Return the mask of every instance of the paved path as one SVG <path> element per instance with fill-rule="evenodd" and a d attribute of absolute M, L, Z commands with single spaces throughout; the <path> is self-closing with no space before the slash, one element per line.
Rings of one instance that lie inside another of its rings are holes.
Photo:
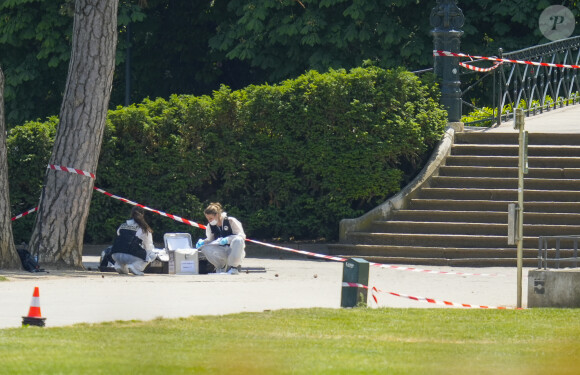
<path fill-rule="evenodd" d="M 561 108 L 533 116 L 525 118 L 525 130 L 531 133 L 580 133 L 580 104 L 577 104 Z M 498 127 L 493 127 L 482 131 L 485 132 L 512 132 L 516 133 L 517 131 L 513 129 L 513 120 L 503 123 Z"/>
<path fill-rule="evenodd" d="M 47 274 L 1 271 L 0 275 L 7 277 L 9 281 L 0 282 L 0 328 L 19 327 L 30 306 L 34 286 L 39 286 L 41 311 L 48 327 L 119 320 L 150 320 L 159 317 L 172 318 L 196 315 L 216 315 L 243 312 L 312 307 L 340 308 L 340 300 L 343 263 L 308 259 L 303 257 L 273 258 L 249 258 L 244 261 L 244 267 L 265 267 L 266 272 L 231 275 L 167 275 L 151 274 L 141 277 L 86 271 L 62 273 L 54 270 Z M 370 268 L 369 284 L 385 292 L 392 292 L 474 305 L 511 306 L 516 305 L 516 268 L 482 268 L 416 267 L 426 269 L 448 271 L 497 273 L 501 276 L 464 276 L 422 273 L 374 267 Z M 441 306 L 378 293 L 379 306 L 393 307 L 433 308 Z M 94 269 L 98 257 L 84 257 L 86 266 Z M 527 300 L 527 268 L 524 272 L 524 306 Z M 369 295 L 369 306 L 377 307 Z"/>

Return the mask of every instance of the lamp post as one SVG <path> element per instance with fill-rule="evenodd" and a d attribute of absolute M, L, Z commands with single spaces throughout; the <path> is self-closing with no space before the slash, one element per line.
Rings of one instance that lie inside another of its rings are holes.
<path fill-rule="evenodd" d="M 464 23 L 464 17 L 462 11 L 457 5 L 457 0 L 438 0 L 436 5 L 432 10 L 430 17 L 430 24 L 434 28 L 431 32 L 434 39 L 434 50 L 442 50 L 456 53 L 460 52 L 460 38 L 464 32 L 460 29 Z M 462 114 L 462 108 L 460 83 L 459 74 L 459 57 L 434 56 L 434 69 L 435 73 L 441 80 L 441 103 L 448 109 L 448 122 L 459 122 Z"/>
<path fill-rule="evenodd" d="M 125 106 L 129 106 L 131 103 L 131 37 L 132 39 L 131 32 L 131 22 L 129 22 L 126 29 L 126 38 L 127 44 L 126 51 L 125 74 Z"/>

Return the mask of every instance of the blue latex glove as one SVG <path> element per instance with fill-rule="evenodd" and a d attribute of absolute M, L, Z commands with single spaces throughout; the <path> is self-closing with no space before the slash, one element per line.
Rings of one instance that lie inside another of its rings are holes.
<path fill-rule="evenodd" d="M 228 239 L 226 238 L 221 238 L 219 243 L 221 244 L 219 245 L 228 245 Z"/>
<path fill-rule="evenodd" d="M 195 246 L 197 250 L 198 249 L 202 246 L 204 245 L 204 241 L 203 239 L 199 239 L 196 244 Z"/>

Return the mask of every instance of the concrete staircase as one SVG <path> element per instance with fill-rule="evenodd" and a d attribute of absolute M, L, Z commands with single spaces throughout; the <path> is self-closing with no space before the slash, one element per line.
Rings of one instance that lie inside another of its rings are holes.
<path fill-rule="evenodd" d="M 329 254 L 334 255 L 362 257 L 373 262 L 426 265 L 477 266 L 516 266 L 516 245 L 507 246 L 507 203 L 517 202 L 518 134 L 514 133 L 487 133 L 477 132 L 457 133 L 449 154 L 433 176 L 399 209 L 390 214 L 388 220 L 384 218 L 374 219 L 365 227 L 346 233 L 339 244 L 329 245 Z M 538 235 L 580 235 L 580 134 L 529 133 L 529 173 L 525 175 L 524 190 L 524 266 L 538 266 Z M 564 250 L 562 256 L 571 256 L 571 250 Z M 563 243 L 561 247 L 573 247 Z"/>

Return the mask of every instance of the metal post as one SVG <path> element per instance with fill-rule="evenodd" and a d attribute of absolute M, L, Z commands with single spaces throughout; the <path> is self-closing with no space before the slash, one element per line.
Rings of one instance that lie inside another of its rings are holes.
<path fill-rule="evenodd" d="M 38 228 L 39 238 L 34 249 L 30 248 L 30 252 L 34 257 L 36 262 L 39 263 L 44 260 L 41 256 L 41 252 L 40 249 L 44 239 L 42 228 L 43 220 L 43 204 L 44 200 L 47 181 L 47 176 L 45 176 L 41 192 L 41 196 L 40 200 L 38 204 L 38 209 L 36 217 Z M 45 173 L 48 174 L 48 172 Z"/>
<path fill-rule="evenodd" d="M 523 253 L 523 227 L 524 205 L 524 169 L 527 169 L 525 163 L 525 155 L 527 151 L 525 146 L 524 123 L 524 112 L 522 108 L 517 108 L 515 112 L 515 125 L 519 132 L 519 147 L 518 170 L 518 202 L 519 210 L 518 221 L 517 256 L 517 307 L 522 308 L 522 275 Z"/>
<path fill-rule="evenodd" d="M 132 39 L 131 32 L 131 22 L 129 22 L 126 29 L 126 40 L 127 44 L 126 51 L 125 74 L 125 106 L 129 106 L 131 103 L 131 37 Z"/>
<path fill-rule="evenodd" d="M 430 17 L 430 23 L 434 28 L 431 33 L 434 39 L 434 49 L 447 51 L 456 53 L 460 52 L 460 38 L 463 33 L 460 29 L 464 23 L 464 17 L 461 9 L 457 7 L 457 0 L 437 0 L 437 4 L 432 10 Z M 435 73 L 441 80 L 441 103 L 448 109 L 448 122 L 460 122 L 462 113 L 462 104 L 459 74 L 459 57 L 434 56 L 434 69 Z"/>
<path fill-rule="evenodd" d="M 498 88 L 497 104 L 496 109 L 497 107 L 497 126 L 501 125 L 502 119 L 502 99 L 503 95 L 502 90 L 502 78 L 503 73 L 502 66 L 501 66 L 496 69 L 496 73 L 498 76 L 497 85 L 498 83 L 497 90 Z M 504 49 L 500 48 L 498 50 L 498 54 L 499 58 L 503 58 L 503 50 Z"/>

